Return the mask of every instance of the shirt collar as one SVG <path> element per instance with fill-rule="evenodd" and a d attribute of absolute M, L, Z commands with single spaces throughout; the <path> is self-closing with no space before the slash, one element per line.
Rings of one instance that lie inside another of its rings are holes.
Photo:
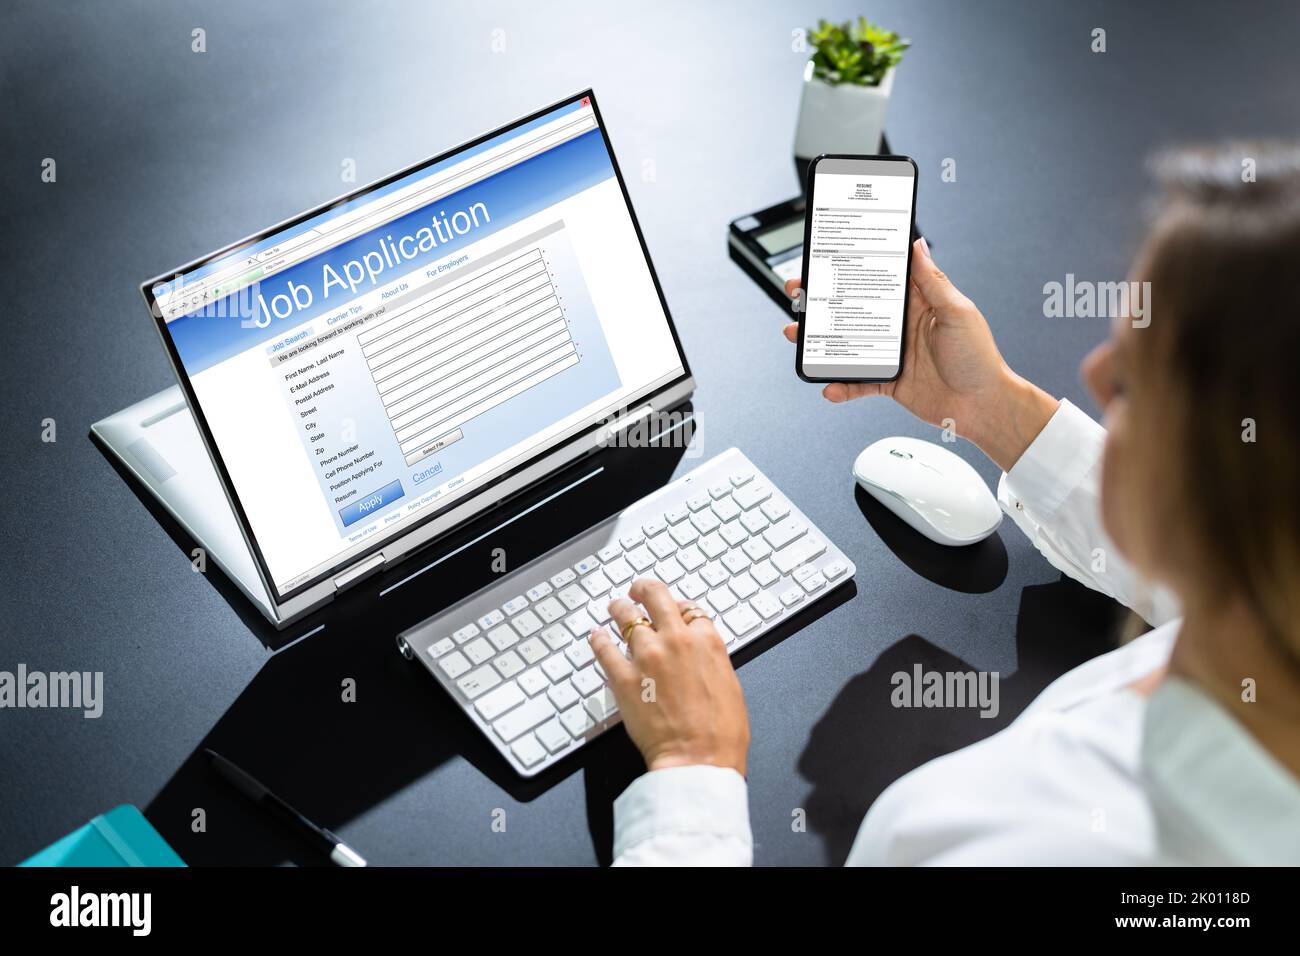
<path fill-rule="evenodd" d="M 1153 694 L 1148 704 L 1142 742 L 1143 770 L 1156 814 L 1162 855 L 1177 862 L 1252 865 L 1295 865 L 1300 862 L 1300 782 L 1253 738 L 1226 710 L 1189 682 L 1170 675 Z"/>

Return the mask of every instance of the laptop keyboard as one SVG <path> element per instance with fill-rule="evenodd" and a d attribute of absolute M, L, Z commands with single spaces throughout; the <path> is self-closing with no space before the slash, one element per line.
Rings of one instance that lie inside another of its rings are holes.
<path fill-rule="evenodd" d="M 534 776 L 622 719 L 587 639 L 593 628 L 607 624 L 617 646 L 627 652 L 606 607 L 616 597 L 625 596 L 633 579 L 651 577 L 663 581 L 678 598 L 693 601 L 711 616 L 730 653 L 740 649 L 853 576 L 854 566 L 741 452 L 731 448 L 611 518 L 397 637 L 399 645 L 420 659 L 521 776 Z"/>

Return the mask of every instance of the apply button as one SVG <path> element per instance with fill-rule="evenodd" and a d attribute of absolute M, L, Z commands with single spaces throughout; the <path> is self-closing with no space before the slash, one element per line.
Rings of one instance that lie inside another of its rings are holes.
<path fill-rule="evenodd" d="M 373 514 L 389 504 L 402 498 L 405 493 L 399 480 L 395 480 L 377 491 L 341 509 L 340 514 L 343 525 L 346 527 Z"/>

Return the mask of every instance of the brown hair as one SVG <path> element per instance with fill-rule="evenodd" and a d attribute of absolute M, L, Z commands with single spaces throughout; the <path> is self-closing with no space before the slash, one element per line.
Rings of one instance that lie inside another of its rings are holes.
<path fill-rule="evenodd" d="M 1129 414 L 1148 486 L 1142 505 L 1152 508 L 1142 523 L 1172 548 L 1175 569 L 1208 600 L 1236 599 L 1245 603 L 1294 658 L 1300 658 L 1300 363 L 1300 147 L 1274 144 L 1238 144 L 1208 149 L 1184 149 L 1161 156 L 1153 167 L 1165 193 L 1158 216 L 1139 261 L 1139 278 L 1150 282 L 1149 327 L 1133 329 L 1130 336 Z"/>

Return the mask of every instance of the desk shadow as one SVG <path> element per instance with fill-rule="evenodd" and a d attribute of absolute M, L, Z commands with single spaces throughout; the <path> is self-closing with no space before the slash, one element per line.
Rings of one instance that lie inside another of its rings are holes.
<path fill-rule="evenodd" d="M 912 528 L 859 486 L 855 486 L 855 501 L 866 519 L 885 545 L 909 568 L 926 579 L 949 589 L 965 593 L 987 593 L 997 589 L 1005 580 L 1008 569 L 1008 555 L 1004 544 L 997 531 L 977 544 L 959 547 L 944 546 L 929 540 Z"/>
<path fill-rule="evenodd" d="M 608 866 L 613 860 L 613 805 L 618 796 L 639 776 L 645 772 L 645 763 L 621 726 L 615 731 L 607 734 L 597 743 L 609 745 L 599 758 L 586 764 L 584 780 L 589 829 L 599 865 Z M 850 581 L 788 619 L 770 632 L 733 654 L 732 662 L 737 669 L 855 597 L 857 593 L 857 583 Z"/>
<path fill-rule="evenodd" d="M 1056 582 L 1023 589 L 1016 628 L 1017 670 L 999 681 L 999 711 L 996 717 L 980 718 L 978 708 L 895 708 L 891 703 L 892 675 L 899 671 L 910 673 L 918 663 L 926 671 L 970 671 L 970 666 L 916 634 L 908 635 L 883 653 L 869 669 L 851 678 L 815 726 L 796 768 L 813 786 L 805 804 L 809 828 L 822 839 L 827 863 L 844 863 L 867 809 L 888 785 L 925 762 L 975 742 L 1005 728 L 1057 675 L 1116 646 L 1115 637 L 1126 612 L 1114 601 L 1063 576 Z"/>
<path fill-rule="evenodd" d="M 501 528 L 502 512 L 485 516 L 434 550 L 351 590 L 303 623 L 316 632 L 273 655 L 145 811 L 147 816 L 183 858 L 192 865 L 321 864 L 320 854 L 269 819 L 212 772 L 198 751 L 208 747 L 231 759 L 323 827 L 338 828 L 455 757 L 462 757 L 516 801 L 530 801 L 576 771 L 586 769 L 596 792 L 602 779 L 618 779 L 635 752 L 622 729 L 603 736 L 551 770 L 531 780 L 522 780 L 419 664 L 400 657 L 393 636 L 495 580 L 494 556 L 502 548 L 512 568 L 522 565 L 668 482 L 684 456 L 684 448 L 606 448 L 510 502 L 510 514 L 528 513 Z M 207 832 L 191 831 L 192 811 L 199 806 L 206 810 Z M 546 499 L 586 474 L 578 494 Z M 356 702 L 342 701 L 344 679 L 355 680 Z M 237 601 L 261 618 L 229 580 Z M 439 554 L 454 553 L 454 559 L 436 564 Z"/>

